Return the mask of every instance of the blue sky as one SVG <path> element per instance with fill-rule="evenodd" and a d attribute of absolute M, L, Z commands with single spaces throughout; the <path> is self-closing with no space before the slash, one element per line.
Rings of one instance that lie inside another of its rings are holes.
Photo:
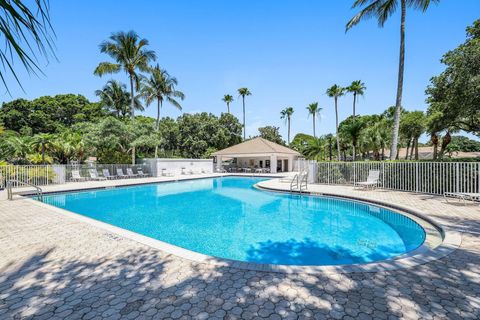
<path fill-rule="evenodd" d="M 354 0 L 322 1 L 311 0 L 229 1 L 224 0 L 128 1 L 109 0 L 95 1 L 76 1 L 50 0 L 52 21 L 57 37 L 56 42 L 58 61 L 40 62 L 45 75 L 37 77 L 21 73 L 25 93 L 12 83 L 10 87 L 11 95 L 3 94 L 0 100 L 7 101 L 21 97 L 30 99 L 45 95 L 65 93 L 80 93 L 95 101 L 94 90 L 101 88 L 110 77 L 127 82 L 126 75 L 120 74 L 100 78 L 93 75 L 93 70 L 100 61 L 109 59 L 98 51 L 98 44 L 113 32 L 133 30 L 150 41 L 151 48 L 157 52 L 158 62 L 180 81 L 178 88 L 185 93 L 184 112 L 208 111 L 218 115 L 227 109 L 221 99 L 228 92 L 236 98 L 231 107 L 233 113 L 241 119 L 241 101 L 237 97 L 236 89 L 247 86 L 253 95 L 247 98 L 247 135 L 256 135 L 258 126 L 277 125 L 286 139 L 286 125 L 280 118 L 280 110 L 287 106 L 293 106 L 295 110 L 292 120 L 292 137 L 299 132 L 312 133 L 312 122 L 306 111 L 307 104 L 317 101 L 324 110 L 316 131 L 321 134 L 335 131 L 333 102 L 325 94 L 326 88 L 333 84 L 347 85 L 354 80 L 361 79 L 367 86 L 366 95 L 358 101 L 357 114 L 379 113 L 395 102 L 398 55 L 399 15 L 393 16 L 381 30 L 374 20 L 364 22 L 345 34 L 344 24 L 356 13 L 349 8 Z M 480 0 L 444 0 L 437 6 L 432 6 L 426 14 L 410 10 L 407 14 L 406 63 L 404 98 L 405 109 L 426 109 L 424 92 L 430 78 L 444 69 L 439 61 L 442 55 L 465 40 L 465 28 L 477 18 L 480 11 Z M 340 100 L 340 120 L 351 114 L 352 96 L 346 96 Z M 181 113 L 167 104 L 162 111 L 164 115 L 176 117 Z M 154 116 L 156 111 L 153 105 L 144 114 Z"/>

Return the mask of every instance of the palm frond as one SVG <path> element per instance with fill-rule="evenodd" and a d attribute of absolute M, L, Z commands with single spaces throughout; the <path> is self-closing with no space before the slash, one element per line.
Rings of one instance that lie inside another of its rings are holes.
<path fill-rule="evenodd" d="M 0 2 L 0 32 L 5 36 L 5 47 L 0 50 L 0 62 L 4 70 L 10 72 L 14 77 L 17 83 L 23 88 L 14 68 L 13 63 L 15 57 L 19 59 L 27 72 L 32 74 L 43 73 L 38 65 L 38 55 L 43 56 L 48 61 L 50 56 L 56 58 L 55 54 L 54 41 L 55 34 L 50 21 L 49 8 L 49 4 L 48 0 L 37 0 L 30 2 L 35 9 L 31 9 L 21 1 L 8 0 L 4 0 Z M 9 90 L 5 77 L 4 72 L 0 71 L 0 77 L 7 91 Z"/>
<path fill-rule="evenodd" d="M 95 68 L 94 73 L 95 75 L 102 76 L 105 74 L 110 74 L 119 72 L 121 68 L 122 67 L 118 64 L 107 62 L 102 62 Z"/>

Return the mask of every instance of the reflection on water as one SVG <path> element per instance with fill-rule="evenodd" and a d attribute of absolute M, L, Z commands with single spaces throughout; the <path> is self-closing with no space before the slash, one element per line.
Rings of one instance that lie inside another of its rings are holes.
<path fill-rule="evenodd" d="M 409 218 L 379 207 L 351 201 L 336 199 L 273 193 L 257 190 L 251 186 L 261 179 L 228 177 L 122 188 L 116 189 L 45 196 L 45 202 L 102 221 L 198 252 L 219 257 L 254 262 L 299 265 L 327 265 L 368 262 L 392 257 L 417 248 L 423 242 L 425 235 L 422 228 Z"/>

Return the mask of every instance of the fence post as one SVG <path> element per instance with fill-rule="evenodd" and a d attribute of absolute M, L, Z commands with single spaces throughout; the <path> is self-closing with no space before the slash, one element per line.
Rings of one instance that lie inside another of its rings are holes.
<path fill-rule="evenodd" d="M 353 185 L 355 185 L 356 181 L 356 163 L 354 162 L 352 162 L 353 168 Z"/>
<path fill-rule="evenodd" d="M 415 171 L 416 177 L 415 182 L 416 180 L 415 192 L 418 193 L 419 181 L 419 164 L 417 161 L 415 164 Z"/>
<path fill-rule="evenodd" d="M 460 192 L 460 188 L 459 171 L 459 164 L 460 163 L 456 162 L 456 192 Z"/>
<path fill-rule="evenodd" d="M 385 162 L 382 162 L 382 188 L 385 188 Z"/>

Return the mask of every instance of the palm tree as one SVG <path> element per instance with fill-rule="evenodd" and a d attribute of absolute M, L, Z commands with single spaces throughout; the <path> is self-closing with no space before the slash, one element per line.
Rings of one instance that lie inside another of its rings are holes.
<path fill-rule="evenodd" d="M 321 160 L 325 159 L 325 151 L 328 146 L 327 144 L 327 140 L 323 138 L 319 138 L 310 136 L 306 141 L 306 145 L 303 151 L 303 154 L 309 159 L 317 160 Z"/>
<path fill-rule="evenodd" d="M 359 121 L 354 122 L 352 118 L 352 121 L 344 126 L 342 130 L 345 136 L 349 139 L 352 144 L 352 153 L 353 161 L 357 160 L 356 159 L 356 149 L 364 124 Z"/>
<path fill-rule="evenodd" d="M 405 46 L 405 28 L 406 12 L 407 6 L 415 9 L 419 9 L 425 12 L 428 8 L 431 2 L 437 3 L 441 0 L 359 0 L 355 0 L 352 8 L 366 6 L 348 22 L 346 26 L 347 31 L 364 19 L 375 17 L 377 20 L 380 27 L 383 27 L 387 19 L 394 13 L 400 1 L 401 12 L 400 33 L 400 47 L 398 72 L 397 89 L 395 111 L 390 158 L 392 160 L 396 159 L 400 121 L 402 98 L 404 70 Z"/>
<path fill-rule="evenodd" d="M 25 1 L 19 0 L 14 1 L 0 1 L 1 22 L 0 33 L 3 37 L 4 41 L 4 45 L 0 50 L 0 64 L 11 73 L 21 87 L 21 84 L 15 69 L 15 63 L 17 60 L 23 65 L 27 72 L 35 74 L 41 71 L 38 62 L 38 54 L 47 59 L 51 56 L 55 57 L 53 41 L 55 34 L 50 21 L 49 5 L 48 0 Z M 0 70 L 0 77 L 8 93 L 6 74 Z"/>
<path fill-rule="evenodd" d="M 164 101 L 167 101 L 179 110 L 183 110 L 180 104 L 176 99 L 184 100 L 185 96 L 184 93 L 175 89 L 178 84 L 177 79 L 169 74 L 166 70 L 161 69 L 158 64 L 150 70 L 150 77 L 143 81 L 141 93 L 145 100 L 148 107 L 155 99 L 157 102 L 157 109 L 156 130 L 158 131 L 160 119 L 160 112 Z"/>
<path fill-rule="evenodd" d="M 251 93 L 248 88 L 244 87 L 238 89 L 239 96 L 243 97 L 242 98 L 243 110 L 243 119 L 244 137 L 244 141 L 246 138 L 246 133 L 245 114 L 245 97 L 251 95 Z"/>
<path fill-rule="evenodd" d="M 230 113 L 230 111 L 229 106 L 232 101 L 233 103 L 233 96 L 229 95 L 230 94 L 225 94 L 223 98 L 222 97 L 222 101 L 226 103 L 227 107 L 227 112 Z"/>
<path fill-rule="evenodd" d="M 41 133 L 32 137 L 31 145 L 33 149 L 40 152 L 42 157 L 42 163 L 45 164 L 45 152 L 51 150 L 54 146 L 54 136 L 53 134 L 45 133 Z"/>
<path fill-rule="evenodd" d="M 356 104 L 357 96 L 363 96 L 366 89 L 365 85 L 361 80 L 357 80 L 352 82 L 350 86 L 346 87 L 347 91 L 353 94 L 353 121 L 355 121 L 356 111 Z"/>
<path fill-rule="evenodd" d="M 15 132 L 11 131 L 4 131 L 2 135 L 2 139 L 0 141 L 0 159 L 13 160 L 11 159 L 21 160 L 25 160 L 26 156 L 30 149 L 30 137 L 26 136 L 22 136 Z"/>
<path fill-rule="evenodd" d="M 147 39 L 142 39 L 133 31 L 121 32 L 113 33 L 109 38 L 109 40 L 105 41 L 100 44 L 100 51 L 110 56 L 116 62 L 101 62 L 94 71 L 95 75 L 101 76 L 105 74 L 117 73 L 123 70 L 128 74 L 130 82 L 130 109 L 132 119 L 134 118 L 135 100 L 134 83 L 138 89 L 140 82 L 140 78 L 136 71 L 139 70 L 145 72 L 149 71 L 149 62 L 157 60 L 154 51 L 145 48 L 149 43 Z M 132 149 L 132 164 L 135 164 L 135 146 Z"/>
<path fill-rule="evenodd" d="M 131 113 L 129 103 L 130 105 L 130 94 L 127 92 L 125 84 L 115 80 L 109 80 L 105 86 L 100 90 L 95 90 L 95 95 L 99 97 L 102 105 L 108 109 L 110 109 L 119 117 L 125 117 L 126 115 Z M 135 109 L 143 111 L 143 107 L 137 96 L 134 100 Z"/>
<path fill-rule="evenodd" d="M 169 75 L 167 71 L 160 68 L 158 64 L 150 70 L 150 77 L 143 80 L 141 93 L 146 102 L 147 106 L 151 104 L 155 99 L 157 102 L 157 116 L 155 129 L 158 133 L 160 122 L 160 113 L 162 105 L 165 100 L 179 110 L 183 110 L 176 97 L 183 101 L 185 97 L 184 93 L 175 89 L 178 82 L 176 78 Z M 158 152 L 158 143 L 155 147 L 155 158 L 157 158 Z"/>
<path fill-rule="evenodd" d="M 338 98 L 344 95 L 344 93 L 345 89 L 336 84 L 327 89 L 326 93 L 329 97 L 334 98 L 335 107 L 336 123 L 336 138 L 337 142 L 338 160 L 339 161 L 341 160 L 340 147 L 340 139 L 338 129 L 339 129 L 338 112 Z"/>
<path fill-rule="evenodd" d="M 316 115 L 320 114 L 320 113 L 322 110 L 323 109 L 318 106 L 318 102 L 316 102 L 309 104 L 309 106 L 307 108 L 309 115 L 312 115 L 313 123 L 313 136 L 316 137 L 315 127 L 316 121 Z"/>
<path fill-rule="evenodd" d="M 288 144 L 290 144 L 290 133 L 291 117 L 294 111 L 293 107 L 286 107 L 285 109 L 281 111 L 281 119 L 285 119 L 285 120 L 288 125 L 288 132 L 287 136 Z"/>

